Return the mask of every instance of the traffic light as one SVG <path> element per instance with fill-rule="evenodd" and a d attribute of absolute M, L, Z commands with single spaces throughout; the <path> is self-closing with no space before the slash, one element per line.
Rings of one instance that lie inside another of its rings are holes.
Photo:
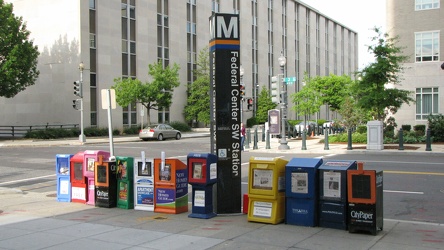
<path fill-rule="evenodd" d="M 247 101 L 247 109 L 250 110 L 251 110 L 251 109 L 253 105 L 253 99 L 251 98 L 250 97 Z"/>
<path fill-rule="evenodd" d="M 245 95 L 245 86 L 242 82 L 240 86 L 240 96 L 242 99 Z"/>
<path fill-rule="evenodd" d="M 279 104 L 280 102 L 280 85 L 278 81 L 279 77 L 277 76 L 272 76 L 271 81 L 271 92 L 272 102 L 275 103 Z"/>
<path fill-rule="evenodd" d="M 80 106 L 79 99 L 72 100 L 73 104 L 72 105 L 75 110 L 79 110 L 80 108 Z"/>
<path fill-rule="evenodd" d="M 82 98 L 83 97 L 82 90 L 82 83 L 79 81 L 74 81 L 74 94 L 77 96 Z"/>

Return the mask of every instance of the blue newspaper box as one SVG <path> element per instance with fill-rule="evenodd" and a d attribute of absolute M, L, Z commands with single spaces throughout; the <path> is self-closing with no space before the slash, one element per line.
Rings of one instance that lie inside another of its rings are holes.
<path fill-rule="evenodd" d="M 286 223 L 289 224 L 304 226 L 317 226 L 318 212 L 317 213 L 318 201 L 318 169 L 324 161 L 322 159 L 310 158 L 293 158 L 288 163 L 285 170 L 286 176 L 285 175 L 286 185 Z"/>
<path fill-rule="evenodd" d="M 347 170 L 357 169 L 357 161 L 332 160 L 326 160 L 319 168 L 319 226 L 323 227 L 347 230 L 348 216 L 347 181 Z"/>
<path fill-rule="evenodd" d="M 217 216 L 215 212 L 214 213 L 213 190 L 214 185 L 217 181 L 217 156 L 213 154 L 203 153 L 189 153 L 187 157 L 187 165 L 188 169 L 189 183 L 192 187 L 192 213 L 188 215 L 188 217 L 206 219 Z"/>
<path fill-rule="evenodd" d="M 57 189 L 57 201 L 62 202 L 71 202 L 71 191 L 70 168 L 70 160 L 73 155 L 69 154 L 57 154 L 56 157 L 56 167 Z"/>

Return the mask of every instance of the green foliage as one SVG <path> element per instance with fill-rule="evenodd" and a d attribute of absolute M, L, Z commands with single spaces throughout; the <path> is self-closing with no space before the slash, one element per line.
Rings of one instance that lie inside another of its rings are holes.
<path fill-rule="evenodd" d="M 158 110 L 163 108 L 167 108 L 171 105 L 172 101 L 173 90 L 180 85 L 178 72 L 180 67 L 175 63 L 172 67 L 168 66 L 164 68 L 160 60 L 158 63 L 148 65 L 149 70 L 148 73 L 152 76 L 153 80 L 152 82 L 148 82 L 142 83 L 139 79 L 124 78 L 126 79 L 118 78 L 114 79 L 115 84 L 111 87 L 116 90 L 116 101 L 120 106 L 125 107 L 133 103 L 141 103 L 147 110 L 147 120 L 150 125 L 150 109 Z"/>
<path fill-rule="evenodd" d="M 187 124 L 182 122 L 176 121 L 172 122 L 170 124 L 173 128 L 178 130 L 182 132 L 187 132 L 191 131 L 191 127 Z"/>
<path fill-rule="evenodd" d="M 426 126 L 422 124 L 418 124 L 420 125 L 415 125 L 414 128 L 414 132 L 415 130 L 416 134 L 421 135 L 425 135 Z"/>
<path fill-rule="evenodd" d="M 401 127 L 404 132 L 408 132 L 411 131 L 411 125 L 402 125 Z"/>
<path fill-rule="evenodd" d="M 25 133 L 25 138 L 44 139 L 53 139 L 69 137 L 77 137 L 80 133 L 81 132 L 77 129 L 71 129 L 51 128 L 47 128 L 49 129 L 35 130 L 27 131 L 26 135 Z"/>
<path fill-rule="evenodd" d="M 123 134 L 130 135 L 134 135 L 139 133 L 140 129 L 138 126 L 134 126 L 125 128 L 124 127 Z"/>
<path fill-rule="evenodd" d="M 356 131 L 357 133 L 361 133 L 362 134 L 367 132 L 367 126 L 365 125 L 359 125 L 358 127 L 357 125 Z"/>
<path fill-rule="evenodd" d="M 402 55 L 402 48 L 396 45 L 399 39 L 398 37 L 390 38 L 387 33 L 383 35 L 378 27 L 373 29 L 377 34 L 371 39 L 375 44 L 368 46 L 368 50 L 375 55 L 375 62 L 366 67 L 359 73 L 360 79 L 353 89 L 357 96 L 358 106 L 370 112 L 373 117 L 378 120 L 384 121 L 387 114 L 384 109 L 389 108 L 393 115 L 403 103 L 408 104 L 415 101 L 411 96 L 411 91 L 404 90 L 396 88 L 386 88 L 385 85 L 389 83 L 395 86 L 401 82 L 400 75 L 403 71 L 402 65 L 409 57 Z"/>
<path fill-rule="evenodd" d="M 433 139 L 433 141 L 439 142 L 443 142 L 444 140 L 444 117 L 442 114 L 434 115 L 430 114 L 428 118 L 428 126 L 430 129 L 430 134 Z"/>
<path fill-rule="evenodd" d="M 348 142 L 348 134 L 346 133 L 339 133 L 341 134 L 329 135 L 329 143 L 335 143 L 342 142 L 340 143 Z M 352 143 L 367 143 L 367 134 L 365 133 L 361 133 L 355 132 L 353 133 L 352 134 Z"/>
<path fill-rule="evenodd" d="M 388 125 L 384 128 L 383 135 L 384 133 L 384 137 L 393 138 L 394 138 L 394 128 L 395 130 L 394 126 L 390 125 Z"/>
<path fill-rule="evenodd" d="M 268 90 L 264 87 L 263 87 L 259 94 L 258 99 L 258 106 L 256 116 L 257 122 L 260 124 L 264 123 L 269 120 L 268 119 L 268 111 L 276 108 L 277 104 L 272 102 L 271 96 Z"/>
<path fill-rule="evenodd" d="M 29 86 L 34 85 L 39 73 L 37 69 L 38 58 L 39 54 L 38 47 L 33 45 L 33 41 L 28 40 L 30 33 L 27 29 L 26 24 L 21 17 L 16 17 L 13 13 L 13 5 L 4 2 L 4 0 L 0 0 L 0 97 L 12 98 L 13 97 L 20 92 L 24 90 Z"/>
<path fill-rule="evenodd" d="M 322 104 L 322 98 L 321 94 L 318 90 L 318 88 L 315 81 L 306 76 L 305 76 L 303 81 L 307 84 L 298 92 L 294 93 L 290 96 L 292 101 L 295 105 L 291 108 L 303 116 L 307 115 L 311 115 L 319 111 Z"/>
<path fill-rule="evenodd" d="M 250 128 L 251 127 L 255 125 L 259 124 L 256 118 L 257 117 L 252 117 L 248 119 L 247 118 L 247 122 L 246 126 Z"/>
<path fill-rule="evenodd" d="M 194 73 L 195 73 L 196 79 L 189 87 L 188 91 L 189 95 L 187 100 L 187 104 L 184 109 L 185 117 L 186 121 L 191 121 L 202 122 L 206 124 L 210 124 L 210 77 L 209 64 L 208 47 L 206 47 L 200 51 L 197 62 L 197 68 Z"/>
<path fill-rule="evenodd" d="M 331 74 L 328 76 L 316 76 L 310 80 L 310 84 L 312 84 L 314 89 L 318 91 L 320 95 L 320 102 L 329 106 L 331 110 L 336 110 L 340 109 L 344 101 L 345 97 L 349 96 L 349 90 L 352 83 L 351 77 L 346 75 L 340 76 L 335 75 Z"/>

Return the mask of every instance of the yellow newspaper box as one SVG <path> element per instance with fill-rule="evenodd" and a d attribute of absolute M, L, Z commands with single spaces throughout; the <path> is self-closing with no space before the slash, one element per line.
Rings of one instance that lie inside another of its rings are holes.
<path fill-rule="evenodd" d="M 280 158 L 264 157 L 251 157 L 249 164 L 249 174 L 248 195 L 249 199 L 248 214 L 248 221 L 252 221 L 265 223 L 276 224 L 283 222 L 285 218 L 285 167 L 288 161 Z"/>

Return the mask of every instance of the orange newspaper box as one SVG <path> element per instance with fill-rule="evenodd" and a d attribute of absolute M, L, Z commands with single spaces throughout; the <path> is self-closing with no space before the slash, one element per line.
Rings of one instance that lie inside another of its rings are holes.
<path fill-rule="evenodd" d="M 369 170 L 363 170 L 363 162 L 358 162 L 358 170 L 347 170 L 348 192 L 349 211 L 348 212 L 348 224 L 349 232 L 352 233 L 358 231 L 366 231 L 370 232 L 374 235 L 383 228 L 383 171 Z"/>
<path fill-rule="evenodd" d="M 166 159 L 164 160 L 156 158 L 154 160 L 154 189 L 155 197 L 154 212 L 176 214 L 188 211 L 188 176 L 187 165 L 177 159 Z"/>

